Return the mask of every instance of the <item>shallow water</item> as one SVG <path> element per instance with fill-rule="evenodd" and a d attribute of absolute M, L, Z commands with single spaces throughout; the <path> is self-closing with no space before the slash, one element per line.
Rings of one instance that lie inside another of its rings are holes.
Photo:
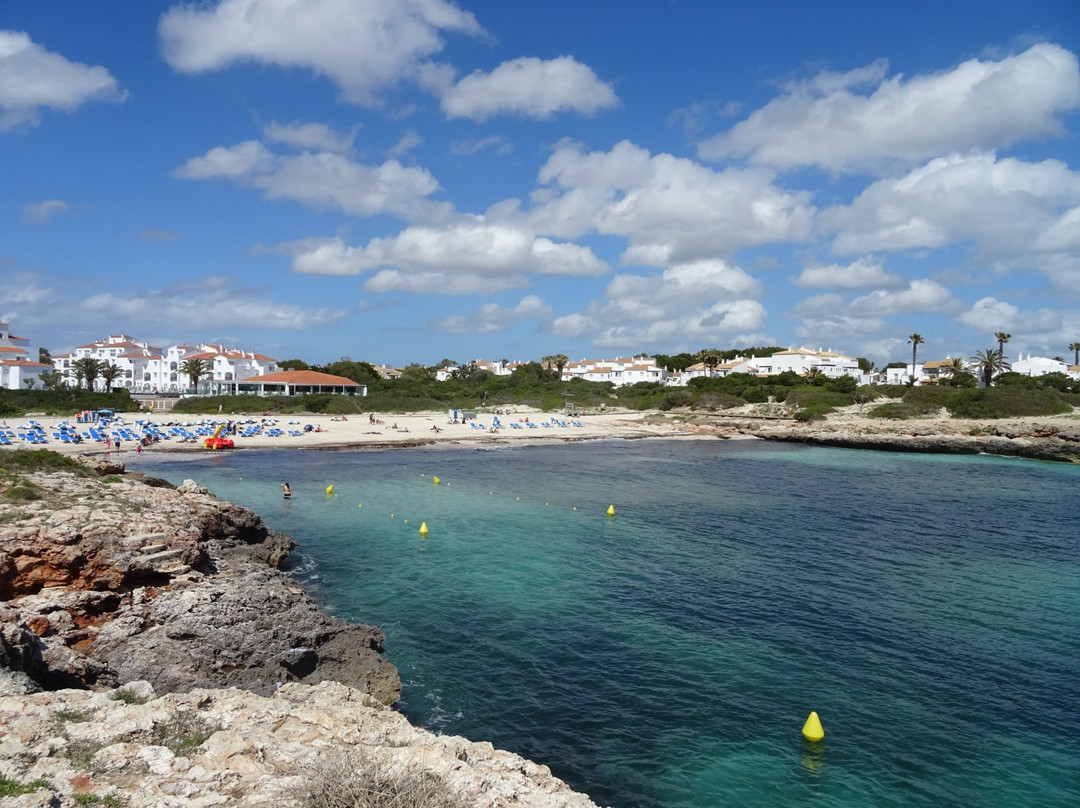
<path fill-rule="evenodd" d="M 403 710 L 413 722 L 441 732 L 487 740 L 540 762 L 601 804 L 615 806 L 919 806 L 1060 806 L 1080 803 L 1080 565 L 1074 500 L 1080 468 L 997 458 L 891 454 L 752 442 L 648 440 L 477 450 L 401 450 L 378 453 L 250 451 L 178 459 L 140 458 L 131 464 L 178 482 L 190 477 L 227 499 L 246 505 L 301 542 L 290 569 L 339 618 L 379 625 L 405 685 Z M 816 745 L 803 741 L 799 729 L 811 709 L 820 714 L 827 738 Z M 283 502 L 279 484 L 289 479 L 294 499 Z"/>

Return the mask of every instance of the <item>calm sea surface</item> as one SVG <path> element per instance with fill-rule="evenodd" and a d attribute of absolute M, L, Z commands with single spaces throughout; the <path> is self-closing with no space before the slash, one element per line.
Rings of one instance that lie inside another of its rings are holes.
<path fill-rule="evenodd" d="M 251 450 L 172 460 L 146 456 L 128 464 L 177 482 L 191 477 L 221 497 L 249 507 L 301 542 L 288 567 L 338 618 L 381 626 L 404 683 L 404 713 L 417 725 L 492 743 L 542 763 L 603 806 L 662 808 L 698 806 L 1068 806 L 1080 804 L 1080 467 L 993 458 L 890 454 L 753 442 L 647 440 L 488 450 L 402 450 L 374 453 Z M 799 733 L 811 709 L 819 713 L 827 738 L 815 745 Z M 283 502 L 279 484 L 291 481 L 295 497 Z"/>

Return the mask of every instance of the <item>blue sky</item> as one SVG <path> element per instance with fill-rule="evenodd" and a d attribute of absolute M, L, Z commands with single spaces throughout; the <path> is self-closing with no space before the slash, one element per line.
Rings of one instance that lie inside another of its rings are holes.
<path fill-rule="evenodd" d="M 922 334 L 922 357 L 969 356 L 993 344 L 996 330 L 1012 334 L 1006 354 L 1066 355 L 1080 333 L 1080 9 L 1074 0 L 1007 2 L 757 2 L 549 0 L 219 0 L 199 4 L 9 0 L 0 9 L 0 316 L 18 334 L 57 353 L 121 331 L 158 345 L 211 341 L 319 364 L 342 357 L 397 365 L 478 358 L 526 360 L 557 352 L 578 358 L 770 344 L 829 348 L 882 363 L 909 357 L 908 334 Z"/>

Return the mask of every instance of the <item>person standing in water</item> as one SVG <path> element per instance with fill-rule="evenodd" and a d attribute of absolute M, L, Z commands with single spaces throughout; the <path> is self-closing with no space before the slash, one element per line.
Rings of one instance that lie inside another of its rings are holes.
<path fill-rule="evenodd" d="M 292 492 L 291 485 L 287 482 L 281 484 L 284 499 L 291 499 Z"/>

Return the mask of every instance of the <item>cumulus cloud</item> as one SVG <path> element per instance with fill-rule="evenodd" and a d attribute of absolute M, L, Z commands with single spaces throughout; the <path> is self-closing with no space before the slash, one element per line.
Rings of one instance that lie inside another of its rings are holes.
<path fill-rule="evenodd" d="M 552 240 L 515 227 L 470 220 L 440 228 L 415 226 L 407 228 L 394 237 L 372 239 L 366 246 L 350 247 L 341 238 L 307 239 L 281 245 L 275 249 L 293 256 L 292 267 L 295 272 L 320 275 L 351 275 L 377 271 L 364 285 L 370 291 L 418 291 L 433 294 L 463 294 L 527 286 L 526 276 L 532 274 L 590 276 L 602 275 L 608 271 L 607 265 L 596 257 L 588 247 Z"/>
<path fill-rule="evenodd" d="M 622 259 L 624 263 L 660 266 L 731 254 L 741 247 L 805 239 L 810 232 L 813 215 L 808 193 L 784 191 L 773 184 L 772 173 L 759 169 L 714 171 L 693 161 L 666 154 L 655 155 L 625 140 L 615 145 L 609 152 L 585 152 L 581 145 L 566 140 L 558 145 L 540 172 L 539 180 L 548 185 L 533 195 L 531 209 L 524 217 L 535 230 L 575 239 L 591 231 L 628 238 L 629 245 Z"/>
<path fill-rule="evenodd" d="M 833 288 L 850 289 L 899 288 L 907 285 L 907 281 L 903 276 L 886 272 L 881 262 L 871 257 L 863 257 L 846 266 L 836 264 L 828 265 L 812 265 L 805 268 L 793 281 L 798 286 L 805 288 Z"/>
<path fill-rule="evenodd" d="M 314 122 L 282 124 L 272 120 L 263 127 L 263 138 L 268 142 L 275 142 L 290 145 L 300 149 L 341 153 L 346 153 L 351 150 L 358 128 L 354 127 L 347 133 L 338 132 L 328 125 Z"/>
<path fill-rule="evenodd" d="M 68 212 L 70 208 L 66 202 L 58 199 L 52 199 L 24 204 L 20 212 L 20 216 L 23 221 L 34 224 L 44 224 L 54 217 Z"/>
<path fill-rule="evenodd" d="M 245 286 L 232 278 L 212 276 L 159 288 L 133 291 L 99 290 L 103 282 L 97 278 L 58 279 L 41 273 L 19 272 L 4 298 L 6 312 L 0 312 L 0 319 L 16 321 L 28 328 L 49 331 L 55 343 L 77 344 L 86 341 L 87 333 L 108 333 L 121 320 L 134 332 L 185 334 L 187 340 L 200 340 L 199 331 L 217 333 L 224 322 L 237 329 L 276 329 L 293 331 L 325 326 L 340 321 L 349 314 L 344 308 L 303 306 L 267 298 L 265 290 Z"/>
<path fill-rule="evenodd" d="M 224 0 L 215 6 L 189 4 L 172 7 L 159 22 L 159 37 L 165 60 L 176 70 L 187 73 L 202 73 L 246 62 L 309 69 L 334 81 L 347 102 L 368 106 L 376 105 L 380 93 L 404 79 L 414 79 L 431 57 L 443 50 L 445 34 L 479 35 L 483 32 L 473 15 L 444 0 L 410 0 L 347 2 L 332 0 Z"/>
<path fill-rule="evenodd" d="M 990 295 L 977 300 L 968 310 L 963 312 L 956 318 L 956 322 L 981 332 L 990 333 L 998 331 L 1010 331 L 1017 328 L 1019 307 L 1005 301 L 1001 301 Z"/>
<path fill-rule="evenodd" d="M 442 109 L 448 118 L 466 118 L 482 122 L 497 114 L 516 115 L 536 119 L 547 119 L 558 113 L 569 112 L 590 115 L 618 105 L 618 99 L 611 86 L 601 81 L 588 66 L 566 55 L 551 60 L 524 57 L 503 63 L 489 73 L 476 71 L 452 85 L 438 87 L 436 81 L 429 82 L 441 96 Z"/>
<path fill-rule="evenodd" d="M 551 316 L 553 310 L 536 295 L 527 295 L 516 306 L 508 307 L 493 303 L 484 304 L 471 314 L 451 316 L 434 320 L 429 323 L 429 327 L 442 332 L 457 334 L 479 334 L 490 333 L 504 330 L 524 319 L 532 319 L 545 320 Z"/>
<path fill-rule="evenodd" d="M 925 279 L 917 279 L 911 281 L 907 288 L 896 290 L 876 290 L 854 299 L 850 305 L 850 311 L 857 315 L 872 315 L 881 316 L 910 313 L 951 313 L 957 309 L 959 302 L 946 287 L 934 281 Z"/>
<path fill-rule="evenodd" d="M 788 169 L 814 165 L 836 172 L 876 169 L 897 161 L 911 165 L 946 152 L 995 149 L 1029 138 L 1062 134 L 1061 114 L 1080 107 L 1080 74 L 1077 57 L 1057 44 L 1044 43 L 998 61 L 969 60 L 948 71 L 906 79 L 899 75 L 885 81 L 885 64 L 881 62 L 846 74 L 824 73 L 814 79 L 789 86 L 785 93 L 728 131 L 702 142 L 699 152 L 704 160 L 744 156 L 754 163 Z M 853 90 L 868 83 L 875 88 L 867 95 Z"/>
<path fill-rule="evenodd" d="M 228 179 L 244 186 L 260 189 L 270 199 L 289 198 L 316 209 L 337 209 L 352 215 L 363 216 L 390 213 L 408 218 L 430 216 L 440 207 L 425 198 L 439 189 L 438 183 L 425 168 L 407 167 L 393 159 L 378 165 L 365 165 L 333 152 L 305 152 L 294 155 L 276 154 L 258 141 L 247 141 L 231 147 L 215 147 L 202 156 L 192 158 L 172 172 L 173 177 L 191 180 Z"/>
<path fill-rule="evenodd" d="M 121 90 L 115 78 L 103 67 L 73 62 L 34 43 L 26 33 L 0 29 L 0 133 L 23 126 L 36 126 L 40 121 L 41 108 L 47 107 L 70 112 L 90 101 L 120 102 L 126 98 L 127 93 Z"/>
<path fill-rule="evenodd" d="M 614 277 L 606 289 L 604 301 L 593 301 L 580 312 L 565 315 L 553 321 L 551 331 L 568 338 L 591 336 L 595 347 L 615 349 L 638 349 L 651 344 L 667 345 L 677 342 L 704 344 L 730 338 L 733 332 L 759 330 L 763 325 L 766 313 L 764 306 L 754 297 L 762 292 L 761 284 L 738 267 L 721 260 L 712 259 L 671 266 L 662 272 L 648 275 L 625 274 Z"/>
<path fill-rule="evenodd" d="M 969 239 L 977 244 L 980 253 L 989 257 L 1005 257 L 1021 255 L 1048 246 L 1058 247 L 1076 242 L 1061 226 L 1073 217 L 1072 209 L 1080 204 L 1080 175 L 1058 160 L 1030 163 L 1012 158 L 998 159 L 993 153 L 939 157 L 901 177 L 876 181 L 865 189 L 850 205 L 837 206 L 821 212 L 817 221 L 822 231 L 837 231 L 832 250 L 838 254 L 918 248 L 936 248 Z"/>

